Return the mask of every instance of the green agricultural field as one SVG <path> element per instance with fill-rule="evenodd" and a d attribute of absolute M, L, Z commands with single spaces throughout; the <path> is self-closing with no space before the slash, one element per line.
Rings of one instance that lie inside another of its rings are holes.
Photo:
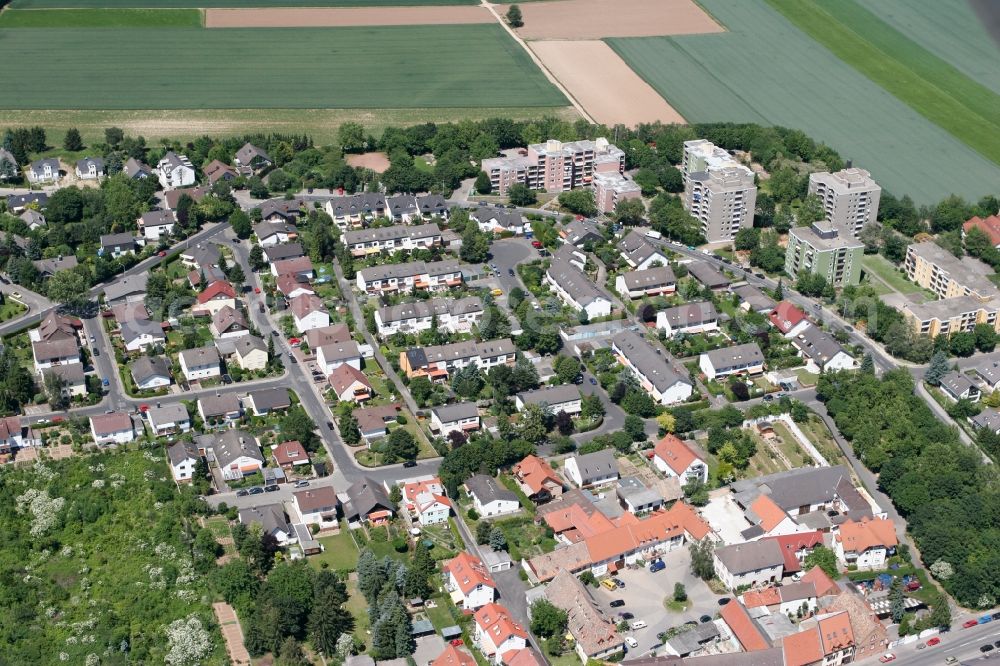
<path fill-rule="evenodd" d="M 694 122 L 726 121 L 767 123 L 796 128 L 834 147 L 846 158 L 871 171 L 881 185 L 897 195 L 909 194 L 919 203 L 933 203 L 952 193 L 975 199 L 994 190 L 1000 179 L 1000 167 L 980 155 L 813 41 L 764 2 L 730 2 L 726 0 L 701 0 L 700 4 L 728 29 L 727 33 L 670 37 L 611 39 L 606 41 L 684 117 Z"/>
<path fill-rule="evenodd" d="M 0 12 L 0 28 L 198 28 L 202 26 L 202 16 L 200 11 L 195 9 L 60 9 L 58 10 L 11 10 Z"/>
<path fill-rule="evenodd" d="M 918 112 L 994 162 L 1000 164 L 1000 95 L 969 78 L 952 66 L 887 24 L 853 0 L 767 0 L 770 4 L 801 29 L 842 59 Z"/>
<path fill-rule="evenodd" d="M 1000 94 L 1000 49 L 987 33 L 979 19 L 975 16 L 966 0 L 864 0 L 865 7 L 904 34 L 980 83 Z"/>
<path fill-rule="evenodd" d="M 88 109 L 417 108 L 565 106 L 567 101 L 499 25 L 438 25 L 430 26 L 204 30 L 194 29 L 132 30 L 60 29 L 0 30 L 0 43 L 6 53 L 28 53 L 44 43 L 51 56 L 34 63 L 29 77 L 19 68 L 0 68 L 0 87 L 5 93 L 0 104 L 9 109 Z M 262 40 L 281 47 L 267 50 L 251 62 L 239 60 L 247 45 Z M 170 53 L 169 67 L 156 57 L 135 57 L 123 68 L 122 53 Z M 94 43 L 114 46 L 95 50 Z"/>

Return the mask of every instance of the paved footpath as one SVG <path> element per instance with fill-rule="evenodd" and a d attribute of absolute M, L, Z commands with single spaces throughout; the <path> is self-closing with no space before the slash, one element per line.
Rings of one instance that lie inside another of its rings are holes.
<path fill-rule="evenodd" d="M 213 608 L 222 634 L 226 644 L 227 652 L 233 666 L 250 666 L 251 662 L 249 653 L 245 647 L 242 629 L 235 611 L 229 604 L 222 602 L 215 602 Z"/>

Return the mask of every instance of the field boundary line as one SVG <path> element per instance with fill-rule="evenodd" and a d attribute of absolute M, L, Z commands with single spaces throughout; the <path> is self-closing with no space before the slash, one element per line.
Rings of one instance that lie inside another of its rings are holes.
<path fill-rule="evenodd" d="M 566 98 L 583 118 L 592 124 L 597 124 L 580 103 L 544 64 L 541 60 L 530 48 L 527 44 L 507 23 L 496 10 L 495 5 L 485 0 L 481 0 L 482 5 L 490 12 L 502 27 L 524 50 L 539 69 L 546 77 Z"/>

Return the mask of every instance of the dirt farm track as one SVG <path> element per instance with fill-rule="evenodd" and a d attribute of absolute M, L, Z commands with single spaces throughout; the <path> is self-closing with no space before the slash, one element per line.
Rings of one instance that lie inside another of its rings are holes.
<path fill-rule="evenodd" d="M 281 8 L 211 9 L 205 10 L 205 27 L 212 28 L 342 27 L 357 26 L 426 25 L 490 23 L 496 19 L 482 6 L 411 6 L 405 7 Z"/>

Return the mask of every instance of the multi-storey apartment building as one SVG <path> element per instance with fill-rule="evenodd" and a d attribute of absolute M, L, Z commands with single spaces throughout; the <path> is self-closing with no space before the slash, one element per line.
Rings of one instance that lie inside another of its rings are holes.
<path fill-rule="evenodd" d="M 942 300 L 962 296 L 971 296 L 984 302 L 1000 295 L 996 287 L 987 276 L 994 272 L 979 260 L 969 257 L 960 259 L 933 242 L 913 243 L 908 247 L 904 264 L 908 278 L 920 286 L 933 292 Z"/>
<path fill-rule="evenodd" d="M 809 227 L 797 227 L 790 230 L 786 252 L 785 271 L 790 276 L 796 277 L 803 273 L 819 274 L 826 278 L 827 283 L 840 287 L 859 284 L 861 272 L 861 261 L 864 251 L 864 245 L 827 222 L 818 222 Z"/>
<path fill-rule="evenodd" d="M 641 198 L 641 187 L 632 180 L 615 171 L 616 172 L 596 172 L 593 177 L 595 200 L 598 210 L 603 213 L 612 213 L 620 201 Z"/>
<path fill-rule="evenodd" d="M 399 264 L 378 266 L 365 268 L 357 272 L 356 285 L 359 290 L 371 293 L 396 292 L 410 292 L 416 289 L 428 289 L 432 291 L 444 290 L 462 283 L 463 277 L 458 260 L 445 260 L 437 262 L 425 262 L 421 261 Z"/>
<path fill-rule="evenodd" d="M 933 338 L 942 335 L 947 336 L 955 332 L 972 332 L 977 324 L 988 324 L 1000 333 L 1000 319 L 997 314 L 1000 310 L 1000 301 L 996 300 L 986 302 L 971 296 L 961 296 L 918 304 L 907 303 L 902 310 L 915 333 L 927 335 Z"/>
<path fill-rule="evenodd" d="M 752 227 L 757 193 L 753 172 L 737 161 L 726 151 L 717 147 L 709 141 L 701 139 L 684 142 L 682 171 L 685 188 L 683 203 L 686 210 L 701 222 L 702 233 L 708 242 L 730 241 L 741 228 Z"/>
<path fill-rule="evenodd" d="M 446 381 L 451 373 L 469 365 L 475 365 L 484 372 L 498 365 L 513 365 L 516 360 L 516 348 L 509 338 L 483 342 L 468 341 L 422 348 L 414 348 L 400 353 L 400 368 L 408 377 L 427 376 L 433 381 Z"/>
<path fill-rule="evenodd" d="M 809 179 L 808 193 L 819 197 L 822 202 L 826 221 L 839 231 L 842 235 L 856 237 L 864 226 L 876 219 L 882 189 L 871 177 L 870 172 L 853 166 L 834 173 L 825 172 L 811 173 Z"/>
<path fill-rule="evenodd" d="M 420 301 L 379 308 L 374 314 L 379 336 L 384 337 L 400 332 L 407 333 L 417 333 L 431 329 L 436 317 L 436 329 L 451 333 L 469 332 L 473 326 L 480 322 L 484 313 L 483 301 L 477 296 L 458 299 L 435 298 L 428 301 Z"/>
<path fill-rule="evenodd" d="M 488 158 L 482 161 L 482 170 L 489 175 L 493 189 L 502 196 L 506 195 L 509 187 L 517 183 L 523 184 L 532 189 L 558 193 L 591 184 L 595 173 L 623 173 L 625 162 L 624 151 L 611 144 L 604 137 L 593 140 L 583 140 L 566 143 L 553 139 L 543 143 L 529 145 L 526 151 L 516 156 Z"/>

